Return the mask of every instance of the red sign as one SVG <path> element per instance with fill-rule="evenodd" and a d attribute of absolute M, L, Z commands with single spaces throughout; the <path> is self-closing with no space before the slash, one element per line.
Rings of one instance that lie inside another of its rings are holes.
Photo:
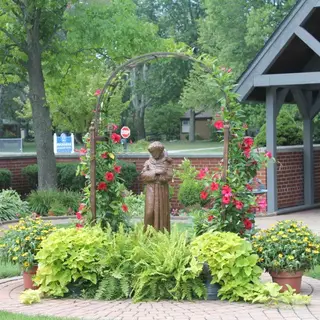
<path fill-rule="evenodd" d="M 122 138 L 126 139 L 130 137 L 131 132 L 129 127 L 125 126 L 121 128 L 121 134 Z"/>

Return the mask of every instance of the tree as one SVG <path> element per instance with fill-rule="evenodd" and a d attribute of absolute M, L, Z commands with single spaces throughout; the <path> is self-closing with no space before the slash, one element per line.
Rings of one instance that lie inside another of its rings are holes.
<path fill-rule="evenodd" d="M 75 85 L 73 76 L 78 75 L 87 75 L 93 64 L 98 68 L 107 62 L 118 63 L 133 55 L 147 51 L 155 47 L 156 39 L 156 27 L 139 20 L 135 14 L 136 7 L 131 0 L 119 0 L 103 2 L 99 1 L 78 2 L 73 1 L 74 5 L 66 0 L 2 0 L 3 4 L 0 9 L 0 57 L 2 57 L 2 66 L 1 71 L 4 81 L 8 82 L 27 81 L 29 89 L 29 99 L 31 104 L 37 151 L 37 159 L 39 167 L 39 189 L 54 188 L 56 185 L 56 172 L 55 157 L 53 152 L 52 127 L 49 105 L 54 116 L 70 107 L 76 112 L 79 99 L 70 99 L 70 92 L 75 98 L 78 90 L 88 89 L 89 85 L 84 81 L 79 81 L 79 85 Z M 83 103 L 82 108 L 93 97 L 91 92 L 86 99 L 82 99 Z M 99 84 L 103 85 L 103 78 Z"/>

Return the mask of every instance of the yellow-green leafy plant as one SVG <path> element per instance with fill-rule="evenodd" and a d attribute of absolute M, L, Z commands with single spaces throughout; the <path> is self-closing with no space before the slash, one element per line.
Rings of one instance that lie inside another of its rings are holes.
<path fill-rule="evenodd" d="M 221 286 L 218 295 L 222 300 L 237 301 L 242 300 L 250 302 L 267 303 L 274 303 L 305 304 L 310 302 L 310 297 L 297 294 L 294 293 L 292 289 L 284 293 L 280 293 L 281 288 L 278 284 L 272 283 L 261 283 L 260 278 L 263 270 L 257 265 L 259 257 L 254 252 L 252 248 L 251 243 L 230 232 L 208 232 L 197 238 L 191 243 L 191 250 L 194 256 L 200 264 L 207 263 L 209 267 L 212 277 L 212 284 L 217 283 Z"/>
<path fill-rule="evenodd" d="M 40 290 L 33 290 L 29 289 L 21 293 L 20 298 L 20 302 L 23 304 L 30 305 L 35 303 L 39 303 L 41 300 L 41 295 L 42 295 Z"/>
<path fill-rule="evenodd" d="M 57 229 L 51 224 L 53 223 L 44 221 L 40 218 L 34 219 L 30 217 L 19 219 L 19 223 L 13 226 L 9 226 L 9 229 L 5 231 L 4 236 L 0 240 L 0 255 L 3 260 L 21 266 L 23 270 L 28 270 L 39 263 L 36 255 L 40 249 L 40 245 L 43 240 L 46 239 L 51 232 Z"/>
<path fill-rule="evenodd" d="M 54 296 L 61 297 L 68 293 L 73 293 L 80 292 L 84 287 L 88 290 L 98 283 L 98 279 L 102 273 L 102 262 L 107 251 L 107 237 L 100 227 L 92 228 L 70 228 L 58 230 L 41 243 L 41 248 L 36 257 L 39 263 L 39 267 L 35 279 L 35 283 L 40 286 L 43 293 Z"/>
<path fill-rule="evenodd" d="M 286 220 L 277 223 L 276 225 L 266 230 L 262 230 L 253 237 L 253 247 L 259 258 L 259 266 L 268 271 L 281 271 L 292 272 L 310 270 L 320 263 L 320 238 L 301 222 L 290 220 Z"/>

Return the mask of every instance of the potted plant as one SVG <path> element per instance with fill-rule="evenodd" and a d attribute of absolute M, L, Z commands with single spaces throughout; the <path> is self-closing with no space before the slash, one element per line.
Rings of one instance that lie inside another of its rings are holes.
<path fill-rule="evenodd" d="M 259 265 L 270 273 L 274 282 L 282 286 L 282 292 L 288 289 L 286 285 L 289 285 L 299 293 L 301 289 L 301 283 L 303 272 L 313 268 L 319 263 L 320 241 L 319 237 L 312 232 L 308 227 L 299 222 L 291 220 L 287 220 L 276 223 L 276 225 L 269 229 L 261 231 L 253 237 L 253 247 L 259 256 Z"/>
<path fill-rule="evenodd" d="M 3 260 L 21 266 L 23 273 L 24 285 L 25 289 L 35 289 L 32 279 L 37 270 L 37 261 L 35 258 L 36 254 L 40 248 L 41 241 L 46 238 L 48 234 L 56 229 L 51 222 L 46 222 L 38 218 L 34 219 L 29 217 L 24 219 L 20 219 L 16 225 L 10 226 L 8 230 L 5 231 L 4 235 L 0 240 L 0 255 Z"/>

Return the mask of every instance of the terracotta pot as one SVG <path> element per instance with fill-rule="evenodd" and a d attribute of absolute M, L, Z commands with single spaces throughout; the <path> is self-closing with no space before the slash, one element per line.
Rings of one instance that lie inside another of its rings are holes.
<path fill-rule="evenodd" d="M 32 268 L 27 271 L 24 271 L 23 274 L 24 288 L 26 289 L 30 289 L 35 290 L 39 288 L 40 287 L 35 286 L 33 281 L 32 278 L 36 273 L 38 268 L 38 266 L 33 266 Z"/>
<path fill-rule="evenodd" d="M 290 285 L 292 288 L 296 290 L 296 293 L 300 293 L 301 289 L 301 284 L 302 280 L 303 272 L 300 271 L 296 272 L 277 272 L 271 271 L 270 274 L 272 278 L 273 282 L 277 283 L 282 286 L 281 292 L 287 291 L 287 287 L 286 284 Z"/>

